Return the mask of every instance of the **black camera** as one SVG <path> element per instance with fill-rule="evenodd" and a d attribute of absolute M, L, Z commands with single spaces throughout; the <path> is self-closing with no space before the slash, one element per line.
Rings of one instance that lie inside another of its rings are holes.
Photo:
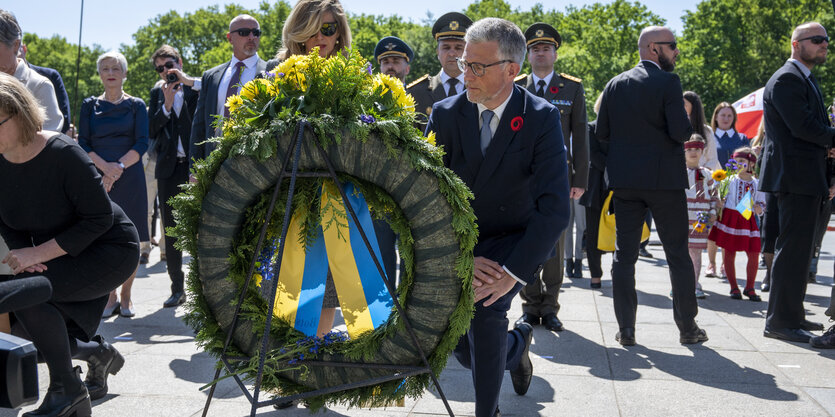
<path fill-rule="evenodd" d="M 166 81 L 169 83 L 174 83 L 179 81 L 179 78 L 177 74 L 175 73 L 168 73 L 166 76 Z"/>

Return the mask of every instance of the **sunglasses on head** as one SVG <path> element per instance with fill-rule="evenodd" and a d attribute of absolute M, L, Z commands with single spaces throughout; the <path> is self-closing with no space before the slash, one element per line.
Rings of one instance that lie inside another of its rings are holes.
<path fill-rule="evenodd" d="M 338 24 L 337 22 L 328 22 L 322 24 L 319 30 L 321 34 L 327 37 L 333 36 L 337 32 Z"/>
<path fill-rule="evenodd" d="M 261 33 L 260 29 L 256 28 L 243 28 L 231 31 L 232 32 L 234 32 L 243 37 L 246 37 L 249 36 L 251 32 L 255 37 L 260 37 Z"/>
<path fill-rule="evenodd" d="M 172 69 L 174 66 L 174 61 L 168 61 L 163 64 L 164 65 L 156 66 L 155 68 L 158 73 L 161 73 L 167 69 Z"/>
<path fill-rule="evenodd" d="M 829 39 L 830 40 L 828 36 L 817 35 L 815 36 L 808 37 L 801 39 L 799 39 L 798 42 L 800 41 L 809 40 L 814 44 L 820 44 L 824 42 L 824 41 L 828 43 L 829 43 Z"/>
<path fill-rule="evenodd" d="M 653 42 L 656 44 L 665 45 L 669 45 L 672 51 L 677 49 L 677 43 L 676 41 L 672 41 L 670 42 Z"/>

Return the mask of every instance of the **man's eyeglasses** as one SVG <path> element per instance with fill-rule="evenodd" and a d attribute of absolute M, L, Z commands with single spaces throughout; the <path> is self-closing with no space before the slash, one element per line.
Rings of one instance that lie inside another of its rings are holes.
<path fill-rule="evenodd" d="M 174 68 L 174 61 L 168 61 L 163 64 L 164 65 L 156 66 L 155 68 L 158 73 L 161 73 L 167 69 L 171 69 Z"/>
<path fill-rule="evenodd" d="M 323 23 L 320 29 L 321 34 L 327 37 L 333 36 L 337 31 L 338 27 L 338 23 L 336 22 L 325 22 L 327 23 Z"/>
<path fill-rule="evenodd" d="M 249 36 L 251 32 L 255 37 L 260 37 L 261 33 L 260 29 L 256 28 L 243 28 L 231 31 L 232 32 L 234 32 L 243 37 L 246 37 Z"/>
<path fill-rule="evenodd" d="M 673 50 L 677 50 L 677 42 L 675 41 L 672 41 L 668 42 L 653 42 L 656 44 L 665 45 L 669 45 L 672 51 Z"/>
<path fill-rule="evenodd" d="M 8 116 L 5 120 L 1 121 L 0 120 L 0 125 L 4 124 L 5 123 L 11 119 L 12 117 L 13 116 Z"/>
<path fill-rule="evenodd" d="M 468 62 L 461 58 L 456 58 L 457 63 L 458 67 L 461 72 L 466 72 L 467 68 L 471 70 L 475 76 L 480 77 L 484 75 L 486 68 L 500 64 L 514 62 L 508 59 L 502 60 L 489 64 L 476 63 L 472 63 Z"/>
<path fill-rule="evenodd" d="M 798 40 L 798 42 L 806 40 L 810 40 L 813 44 L 817 45 L 823 43 L 824 41 L 828 43 L 829 43 L 830 39 L 828 36 L 816 35 L 817 36 L 813 36 L 804 38 Z"/>

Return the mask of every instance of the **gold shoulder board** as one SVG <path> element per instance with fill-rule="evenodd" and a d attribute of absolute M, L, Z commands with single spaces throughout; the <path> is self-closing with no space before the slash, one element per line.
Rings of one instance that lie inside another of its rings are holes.
<path fill-rule="evenodd" d="M 564 78 L 578 83 L 582 83 L 582 79 L 574 76 L 563 73 L 560 73 L 560 76 Z"/>
<path fill-rule="evenodd" d="M 428 80 L 429 76 L 429 74 L 425 74 L 425 75 L 415 80 L 406 86 L 407 89 L 411 88 L 416 85 L 426 80 Z"/>

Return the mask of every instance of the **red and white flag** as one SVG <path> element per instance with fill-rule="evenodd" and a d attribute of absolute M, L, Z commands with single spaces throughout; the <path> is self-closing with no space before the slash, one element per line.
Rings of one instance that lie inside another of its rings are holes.
<path fill-rule="evenodd" d="M 753 92 L 738 100 L 732 104 L 737 113 L 736 131 L 744 133 L 749 139 L 755 137 L 759 128 L 763 115 L 763 97 L 764 87 Z"/>

